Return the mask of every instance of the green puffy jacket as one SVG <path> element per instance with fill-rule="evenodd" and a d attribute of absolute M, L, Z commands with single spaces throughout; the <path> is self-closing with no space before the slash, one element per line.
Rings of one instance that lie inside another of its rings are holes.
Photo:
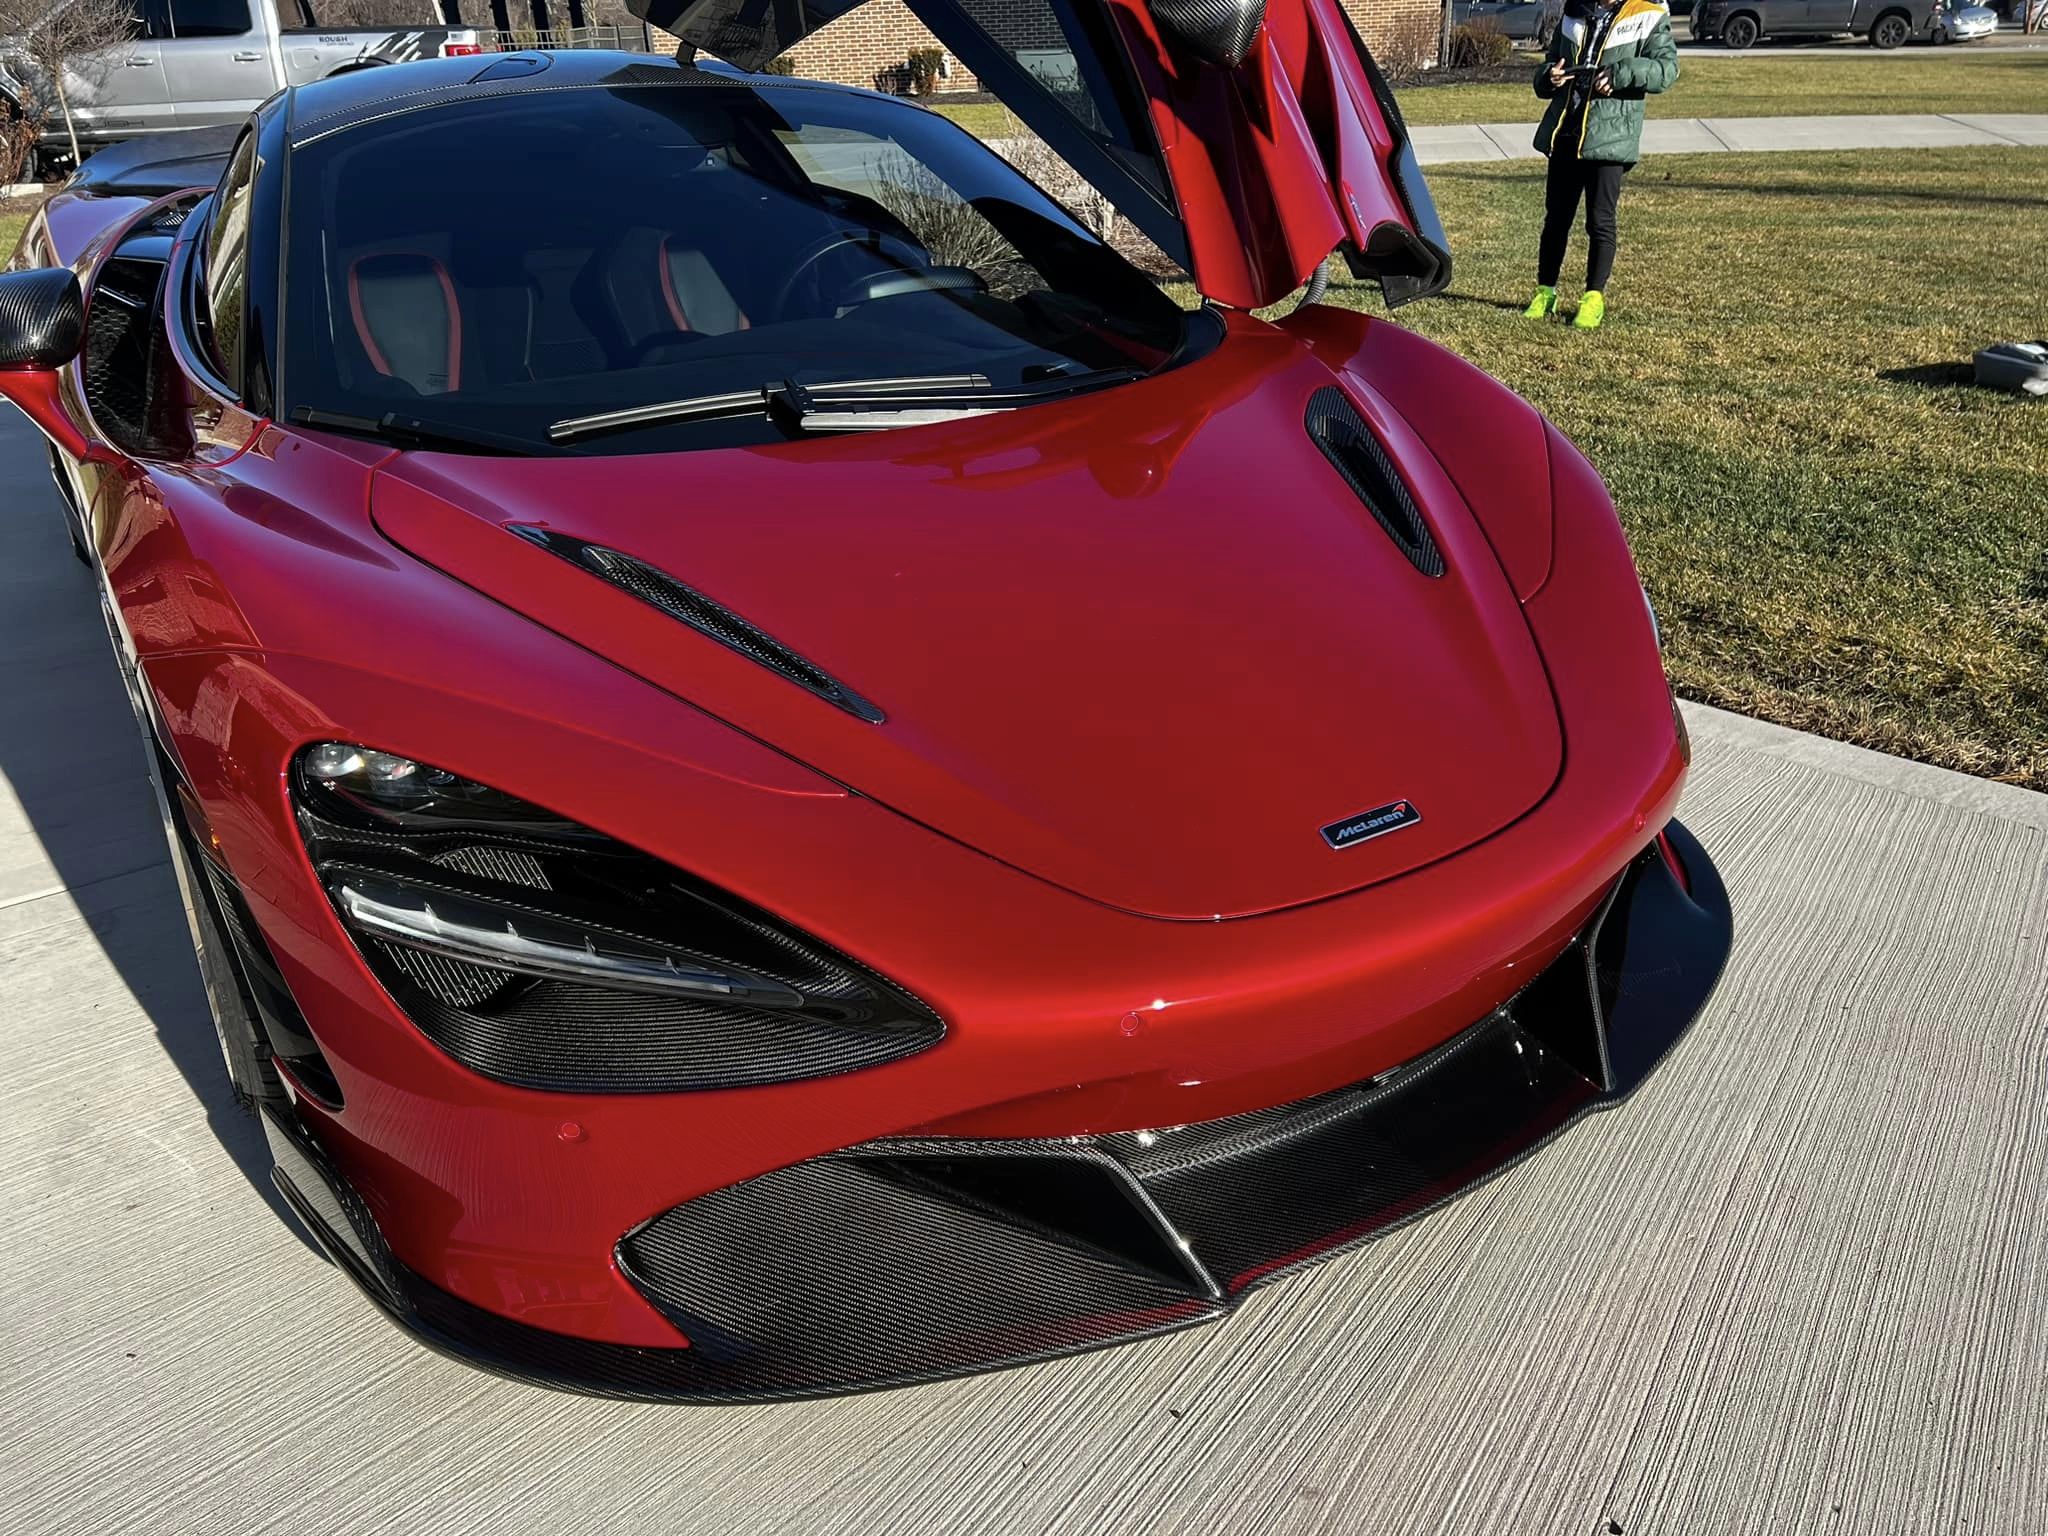
<path fill-rule="evenodd" d="M 1599 59 L 1580 58 L 1601 19 L 1597 0 L 1570 0 L 1533 81 L 1535 93 L 1549 102 L 1533 143 L 1546 156 L 1554 151 L 1583 159 L 1633 164 L 1639 157 L 1645 95 L 1665 91 L 1679 76 L 1679 62 L 1664 0 L 1623 0 L 1606 32 Z M 1568 113 L 1570 90 L 1553 87 L 1547 74 L 1554 61 L 1570 67 L 1597 63 L 1609 69 L 1613 95 L 1592 98 L 1583 117 L 1573 113 L 1565 141 L 1553 144 Z"/>

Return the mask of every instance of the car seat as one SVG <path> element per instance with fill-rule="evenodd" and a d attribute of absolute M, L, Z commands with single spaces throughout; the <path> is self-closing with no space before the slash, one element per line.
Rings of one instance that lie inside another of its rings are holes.
<path fill-rule="evenodd" d="M 462 305 L 446 264 L 433 254 L 413 250 L 381 250 L 357 255 L 347 264 L 346 279 L 349 314 L 364 355 L 376 374 L 403 382 L 421 396 L 454 393 L 462 388 L 464 333 Z"/>

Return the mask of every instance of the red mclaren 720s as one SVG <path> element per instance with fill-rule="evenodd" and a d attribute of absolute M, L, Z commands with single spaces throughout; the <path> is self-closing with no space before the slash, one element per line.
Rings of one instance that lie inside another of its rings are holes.
<path fill-rule="evenodd" d="M 1673 813 L 1690 757 L 1644 592 L 1600 477 L 1527 403 L 1393 321 L 1310 302 L 1262 319 L 1339 255 L 1394 306 L 1444 289 L 1451 257 L 1391 94 L 1336 0 L 910 0 L 949 52 L 1193 282 L 1188 304 L 963 129 L 912 102 L 753 70 L 860 0 L 637 0 L 713 62 L 594 52 L 485 54 L 362 72 L 277 94 L 238 129 L 146 139 L 100 153 L 35 217 L 0 284 L 0 388 L 43 432 L 78 554 L 93 569 L 149 757 L 229 1075 L 264 1123 L 285 1200 L 363 1293 L 424 1343 L 529 1381 L 621 1396 L 717 1401 L 838 1392 L 1034 1361 L 1220 1318 L 1255 1286 L 1414 1218 L 1639 1084 L 1705 1003 L 1731 943 L 1723 883 Z"/>

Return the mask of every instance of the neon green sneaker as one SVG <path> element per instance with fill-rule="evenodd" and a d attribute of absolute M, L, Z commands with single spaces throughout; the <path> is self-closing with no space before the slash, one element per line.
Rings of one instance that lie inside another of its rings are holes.
<path fill-rule="evenodd" d="M 1597 290 L 1591 290 L 1584 293 L 1572 323 L 1575 328 L 1585 330 L 1597 329 L 1604 319 L 1605 305 L 1603 294 Z"/>
<path fill-rule="evenodd" d="M 1557 293 L 1555 288 L 1550 286 L 1539 286 L 1533 298 L 1523 312 L 1524 318 L 1537 319 L 1546 318 L 1553 314 L 1557 305 Z"/>

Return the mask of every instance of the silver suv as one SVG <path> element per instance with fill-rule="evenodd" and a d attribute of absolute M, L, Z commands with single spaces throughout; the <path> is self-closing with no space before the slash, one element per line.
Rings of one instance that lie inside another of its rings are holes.
<path fill-rule="evenodd" d="M 478 32 L 439 24 L 433 0 L 412 0 L 422 25 L 365 29 L 321 29 L 315 0 L 287 0 L 296 24 L 286 25 L 275 0 L 132 0 L 133 41 L 113 47 L 84 67 L 66 71 L 66 85 L 82 143 L 93 147 L 167 129 L 234 124 L 279 89 L 345 72 L 443 55 L 482 52 Z M 62 143 L 52 92 L 17 47 L 0 38 L 0 111 L 31 109 L 44 118 L 46 153 Z"/>

